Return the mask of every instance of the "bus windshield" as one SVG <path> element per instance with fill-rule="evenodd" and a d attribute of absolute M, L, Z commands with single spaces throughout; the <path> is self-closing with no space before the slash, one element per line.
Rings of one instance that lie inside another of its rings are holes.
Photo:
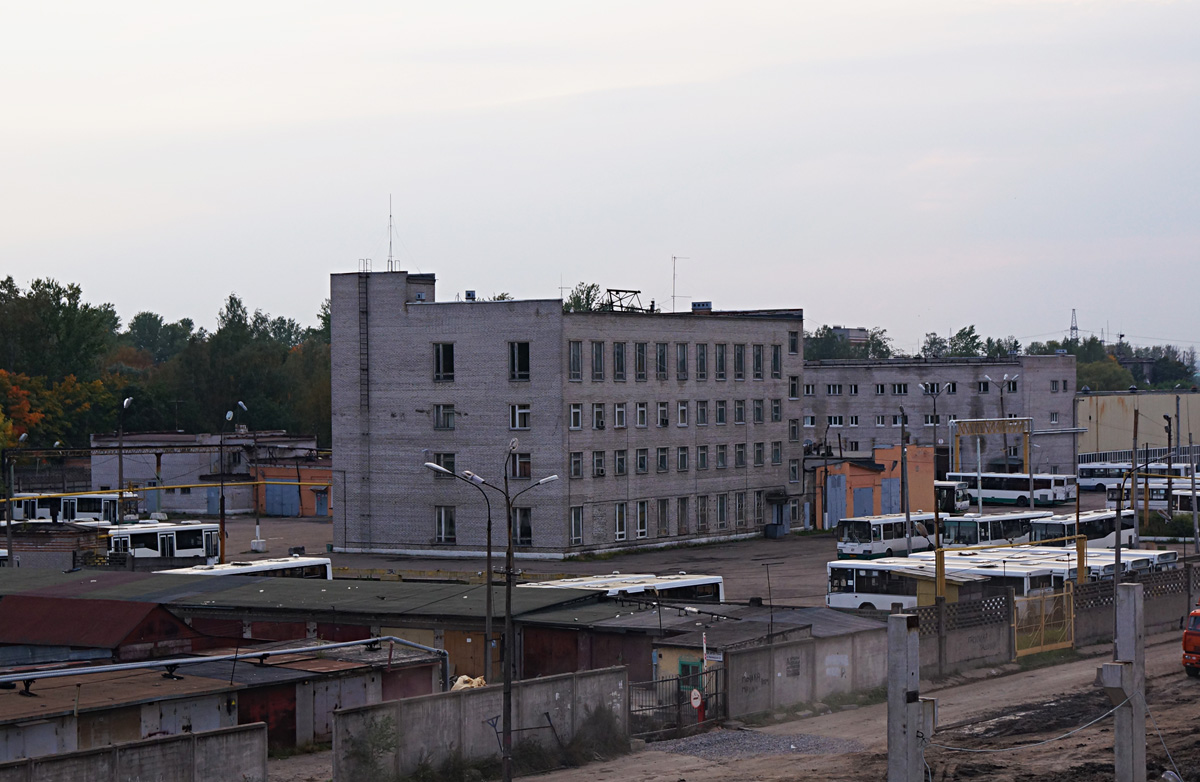
<path fill-rule="evenodd" d="M 844 520 L 839 523 L 838 541 L 852 543 L 871 543 L 871 526 L 869 521 L 853 520 Z"/>
<path fill-rule="evenodd" d="M 943 519 L 942 545 L 974 545 L 979 543 L 978 532 L 978 522 L 974 519 L 967 520 L 959 519 Z"/>

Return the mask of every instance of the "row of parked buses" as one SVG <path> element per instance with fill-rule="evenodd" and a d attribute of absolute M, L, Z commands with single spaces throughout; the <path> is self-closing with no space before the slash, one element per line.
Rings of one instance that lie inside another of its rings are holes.
<path fill-rule="evenodd" d="M 31 493 L 16 493 L 12 502 L 13 520 L 24 521 L 40 519 L 63 521 L 83 521 L 87 520 L 117 522 L 117 496 L 111 493 L 87 493 L 45 496 Z"/>
<path fill-rule="evenodd" d="M 1077 482 L 1080 489 L 1101 492 L 1121 485 L 1123 481 L 1127 483 L 1126 477 L 1134 466 L 1128 462 L 1099 462 L 1079 464 Z M 1148 473 L 1163 481 L 1168 477 L 1190 479 L 1194 471 L 1193 466 L 1185 462 L 1176 464 L 1152 463 L 1138 466 L 1138 473 Z"/>

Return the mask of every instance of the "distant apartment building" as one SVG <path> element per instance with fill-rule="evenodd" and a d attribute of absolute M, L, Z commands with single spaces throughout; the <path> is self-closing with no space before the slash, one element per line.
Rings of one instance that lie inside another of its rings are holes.
<path fill-rule="evenodd" d="M 938 445 L 940 474 L 949 467 L 952 422 L 958 419 L 1004 418 L 1033 418 L 1032 460 L 1035 472 L 1074 472 L 1076 453 L 1074 425 L 1075 357 L 1067 355 L 994 358 L 929 358 L 915 357 L 874 360 L 827 360 L 806 362 L 802 394 L 804 412 L 803 437 L 811 452 L 827 450 L 838 456 L 867 455 L 874 449 L 900 443 L 903 413 L 910 444 Z M 1006 455 L 1003 436 L 995 435 L 979 439 L 984 471 L 1020 470 L 1023 452 L 1022 438 L 1010 436 Z M 975 438 L 963 438 L 961 445 L 963 468 L 973 470 L 976 466 Z"/>
<path fill-rule="evenodd" d="M 473 557 L 485 551 L 487 506 L 476 488 L 422 466 L 428 461 L 460 475 L 465 469 L 500 487 L 506 467 L 511 494 L 529 490 L 514 502 L 513 529 L 518 556 L 554 558 L 577 553 L 760 534 L 765 524 L 787 522 L 798 515 L 802 476 L 802 310 L 718 312 L 700 306 L 682 314 L 625 310 L 564 314 L 561 300 L 436 302 L 434 275 L 397 272 L 334 274 L 331 279 L 334 488 L 334 549 Z M 504 498 L 490 493 L 494 546 L 501 552 L 505 544 Z M 534 486 L 552 474 L 560 480 Z"/>

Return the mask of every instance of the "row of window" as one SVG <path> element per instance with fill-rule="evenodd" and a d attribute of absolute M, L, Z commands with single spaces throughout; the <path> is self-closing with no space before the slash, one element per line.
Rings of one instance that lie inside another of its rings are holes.
<path fill-rule="evenodd" d="M 878 415 L 874 417 L 876 427 L 884 427 L 890 425 L 894 427 L 907 426 L 909 422 L 907 415 L 894 414 L 890 415 Z M 828 415 L 824 417 L 826 426 L 837 428 L 845 426 L 858 427 L 860 416 Z M 954 414 L 924 414 L 923 419 L 924 426 L 936 426 L 958 420 L 958 416 Z M 803 420 L 805 427 L 813 427 L 817 426 L 818 417 L 814 415 L 806 415 Z M 1050 412 L 1049 417 L 1050 424 L 1059 424 L 1059 412 Z M 1008 413 L 1007 418 L 1018 418 L 1017 413 Z"/>
<path fill-rule="evenodd" d="M 765 467 L 769 455 L 770 465 L 777 466 L 783 463 L 783 441 L 772 442 L 734 443 L 731 451 L 729 444 L 701 445 L 694 448 L 696 470 L 735 468 L 747 467 L 749 457 L 754 467 Z M 675 446 L 673 454 L 670 445 L 653 448 L 633 449 L 632 467 L 634 474 L 645 474 L 651 471 L 651 457 L 655 472 L 663 473 L 671 471 L 686 472 L 692 468 L 692 448 L 688 446 Z M 605 477 L 610 463 L 607 450 L 590 451 L 591 476 L 595 478 Z M 615 449 L 611 455 L 612 475 L 627 476 L 630 470 L 629 449 Z M 571 451 L 568 460 L 568 478 L 580 478 L 584 477 L 585 451 Z M 794 474 L 790 482 L 799 482 L 799 460 L 788 460 Z"/>
<path fill-rule="evenodd" d="M 686 427 L 690 424 L 690 413 L 694 404 L 696 426 L 707 426 L 710 422 L 709 400 L 702 400 L 691 403 L 682 399 L 674 404 L 667 402 L 656 402 L 654 421 L 658 427 L 669 427 L 674 420 L 675 426 Z M 757 424 L 766 422 L 768 414 L 771 422 L 782 422 L 782 399 L 766 400 L 749 400 L 750 420 Z M 606 403 L 591 403 L 591 429 L 601 430 L 606 428 L 608 407 Z M 712 423 L 719 426 L 729 422 L 730 406 L 727 400 L 715 400 L 712 406 Z M 635 428 L 645 428 L 650 425 L 650 403 L 638 402 L 633 406 L 634 424 Z M 584 427 L 584 405 L 580 403 L 571 403 L 568 412 L 568 428 L 576 430 Z M 617 429 L 628 428 L 627 403 L 612 404 L 612 426 Z M 513 424 L 512 428 L 528 428 L 528 405 L 511 407 L 510 420 Z M 747 400 L 732 400 L 732 423 L 737 424 L 747 424 Z M 526 408 L 526 417 L 520 418 L 519 407 Z M 525 426 L 518 425 L 523 419 Z"/>
<path fill-rule="evenodd" d="M 918 386 L 923 394 L 936 396 L 945 393 L 951 395 L 957 394 L 957 381 L 943 383 L 923 383 Z M 888 394 L 904 396 L 909 394 L 909 383 L 874 383 L 874 392 L 876 396 Z M 826 396 L 839 396 L 845 394 L 851 396 L 859 395 L 859 385 L 855 383 L 846 384 L 838 383 L 828 383 L 825 387 Z M 1003 391 L 1007 393 L 1016 393 L 1018 389 L 1017 380 L 1011 380 L 1003 382 Z M 817 383 L 808 383 L 803 385 L 803 394 L 808 397 L 815 396 L 817 392 Z M 976 391 L 980 394 L 989 394 L 991 382 L 984 380 L 976 383 Z M 1054 379 L 1051 383 L 1051 390 L 1056 393 L 1059 389 L 1060 381 Z M 1067 380 L 1062 380 L 1063 391 L 1067 389 Z"/>
<path fill-rule="evenodd" d="M 629 379 L 631 363 L 633 380 L 647 381 L 652 371 L 656 380 L 668 380 L 673 363 L 675 380 L 691 380 L 694 366 L 694 380 L 704 381 L 710 378 L 709 343 L 634 342 L 630 357 L 627 342 L 613 342 L 611 346 L 611 379 L 618 383 Z M 735 344 L 717 343 L 712 346 L 712 377 L 719 381 L 727 380 L 731 367 L 733 380 L 745 380 L 748 374 L 753 380 L 763 380 L 768 370 L 772 379 L 782 379 L 782 345 Z M 590 380 L 602 383 L 608 375 L 606 364 L 609 352 L 607 342 L 592 340 L 589 344 Z M 569 341 L 568 346 L 568 381 L 584 380 L 584 341 Z M 768 367 L 767 347 L 770 351 Z"/>

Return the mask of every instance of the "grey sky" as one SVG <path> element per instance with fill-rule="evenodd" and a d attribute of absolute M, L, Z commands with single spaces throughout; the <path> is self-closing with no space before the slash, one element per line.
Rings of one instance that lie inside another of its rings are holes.
<path fill-rule="evenodd" d="M 90 301 L 112 301 L 125 320 L 144 308 L 211 327 L 226 294 L 236 290 L 251 307 L 313 323 L 331 272 L 354 271 L 362 257 L 386 269 L 388 195 L 393 196 L 399 265 L 438 274 L 441 299 L 469 289 L 545 298 L 581 280 L 636 290 L 670 308 L 672 254 L 680 255 L 678 294 L 726 308 L 802 306 L 810 324 L 882 325 L 909 351 L 925 332 L 975 323 L 984 335 L 1059 338 L 1076 307 L 1081 329 L 1122 331 L 1138 342 L 1200 343 L 1200 310 L 1190 298 L 1200 287 L 1200 4 L 1193 2 L 769 2 L 249 3 L 19 3 L 1 0 L 0 75 L 8 117 L 0 125 L 0 273 L 80 282 Z"/>

